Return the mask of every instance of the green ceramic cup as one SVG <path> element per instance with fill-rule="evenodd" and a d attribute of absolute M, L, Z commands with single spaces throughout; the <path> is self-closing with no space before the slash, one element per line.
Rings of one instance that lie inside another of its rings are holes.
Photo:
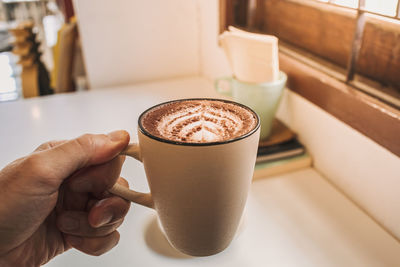
<path fill-rule="evenodd" d="M 270 135 L 273 120 L 281 98 L 283 90 L 286 84 L 287 76 L 283 71 L 280 71 L 278 80 L 273 82 L 259 83 L 248 83 L 239 81 L 232 77 L 224 77 L 216 79 L 215 84 L 216 90 L 221 94 L 232 97 L 234 101 L 238 102 L 247 106 L 254 110 L 259 115 L 261 122 L 260 140 L 265 139 Z"/>

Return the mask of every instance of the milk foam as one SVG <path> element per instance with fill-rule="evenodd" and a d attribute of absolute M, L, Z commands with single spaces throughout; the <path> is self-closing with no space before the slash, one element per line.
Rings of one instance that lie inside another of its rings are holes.
<path fill-rule="evenodd" d="M 221 141 L 233 138 L 251 130 L 255 127 L 256 120 L 251 112 L 239 106 L 219 101 L 200 100 L 196 101 L 192 100 L 188 102 L 178 102 L 178 104 L 160 108 L 157 117 L 153 116 L 150 120 L 152 120 L 153 128 L 150 132 L 168 140 L 193 143 L 204 143 Z"/>

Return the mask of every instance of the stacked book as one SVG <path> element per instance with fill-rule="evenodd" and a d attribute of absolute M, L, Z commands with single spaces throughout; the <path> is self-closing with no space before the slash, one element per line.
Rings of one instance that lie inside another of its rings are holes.
<path fill-rule="evenodd" d="M 293 132 L 281 122 L 279 120 L 275 120 L 273 126 L 271 134 L 267 140 L 261 140 L 259 144 L 255 169 L 253 179 L 263 178 L 288 172 L 311 166 L 312 160 L 310 156 L 306 151 L 303 145 L 298 140 Z"/>

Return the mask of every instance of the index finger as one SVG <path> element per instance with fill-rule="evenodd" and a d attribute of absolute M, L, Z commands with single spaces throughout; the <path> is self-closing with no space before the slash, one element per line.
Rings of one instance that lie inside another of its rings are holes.
<path fill-rule="evenodd" d="M 41 167 L 37 168 L 40 176 L 45 180 L 51 180 L 53 184 L 57 187 L 67 178 L 75 172 L 87 167 L 105 163 L 118 156 L 121 151 L 129 144 L 129 134 L 125 131 L 114 131 L 107 135 L 97 134 L 99 135 L 86 134 L 46 150 L 37 152 L 28 157 L 27 164 Z"/>
<path fill-rule="evenodd" d="M 33 151 L 36 152 L 47 150 L 57 146 L 65 143 L 68 140 L 53 140 L 42 144 Z"/>
<path fill-rule="evenodd" d="M 72 191 L 81 193 L 88 192 L 96 194 L 107 190 L 113 186 L 116 182 L 120 175 L 121 170 L 126 156 L 119 156 L 106 163 L 99 165 L 93 166 L 83 169 L 71 177 L 68 182 L 68 186 Z"/>

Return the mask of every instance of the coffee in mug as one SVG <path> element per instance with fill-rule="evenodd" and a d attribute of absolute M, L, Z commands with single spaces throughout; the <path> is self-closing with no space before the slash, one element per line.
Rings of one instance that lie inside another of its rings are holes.
<path fill-rule="evenodd" d="M 230 140 L 243 135 L 254 129 L 258 120 L 251 111 L 241 106 L 227 102 L 212 100 L 190 100 L 186 101 L 173 102 L 161 105 L 147 111 L 141 118 L 140 122 L 144 130 L 154 136 L 172 141 L 190 143 L 206 143 Z"/>
<path fill-rule="evenodd" d="M 231 242 L 238 227 L 246 201 L 254 170 L 260 130 L 260 123 L 257 114 L 246 106 L 230 101 L 214 99 L 182 99 L 159 104 L 143 112 L 138 121 L 138 143 L 129 145 L 122 154 L 129 155 L 143 162 L 151 193 L 141 193 L 116 185 L 109 191 L 132 201 L 155 209 L 167 238 L 173 247 L 184 253 L 195 256 L 206 256 L 215 254 L 225 249 Z"/>

